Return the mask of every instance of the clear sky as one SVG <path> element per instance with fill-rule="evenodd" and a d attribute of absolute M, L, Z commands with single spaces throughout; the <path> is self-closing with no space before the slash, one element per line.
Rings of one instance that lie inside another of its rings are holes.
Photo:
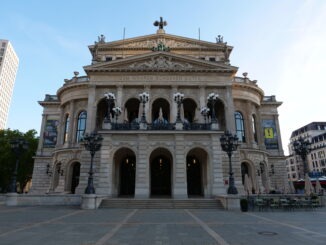
<path fill-rule="evenodd" d="M 230 58 L 232 65 L 239 67 L 238 76 L 247 71 L 249 79 L 258 80 L 258 85 L 265 91 L 265 95 L 276 95 L 277 100 L 284 102 L 279 109 L 282 140 L 285 152 L 292 131 L 313 121 L 326 121 L 326 114 L 324 110 L 326 92 L 326 79 L 323 73 L 326 69 L 326 1 L 322 0 L 201 0 L 168 0 L 164 1 L 128 0 L 121 1 L 115 0 L 58 0 L 54 1 L 34 0 L 13 0 L 1 2 L 0 27 L 0 39 L 9 39 L 19 57 L 20 61 L 7 127 L 25 132 L 30 129 L 40 130 L 42 114 L 42 107 L 36 102 L 44 99 L 45 94 L 56 94 L 57 89 L 62 86 L 65 78 L 71 78 L 74 71 L 79 71 L 81 75 L 85 74 L 82 67 L 91 63 L 91 57 L 87 46 L 93 44 L 100 34 L 104 34 L 107 41 L 123 39 L 123 29 L 125 28 L 126 38 L 156 33 L 157 28 L 152 25 L 161 15 L 168 23 L 166 33 L 198 39 L 198 28 L 202 40 L 214 42 L 217 35 L 222 35 L 225 41 L 234 48 Z"/>

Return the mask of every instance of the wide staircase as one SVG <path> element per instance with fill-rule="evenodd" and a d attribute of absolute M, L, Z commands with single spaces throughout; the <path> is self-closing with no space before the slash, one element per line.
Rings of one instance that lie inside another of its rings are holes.
<path fill-rule="evenodd" d="M 152 198 L 148 199 L 118 198 L 106 198 L 108 199 L 103 199 L 101 203 L 100 208 L 121 208 L 144 209 L 223 209 L 223 205 L 219 200 L 213 199 L 204 199 L 199 198 L 189 199 L 176 199 Z"/>

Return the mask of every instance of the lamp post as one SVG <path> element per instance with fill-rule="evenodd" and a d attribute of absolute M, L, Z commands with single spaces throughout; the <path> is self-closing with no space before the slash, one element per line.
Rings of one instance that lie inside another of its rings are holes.
<path fill-rule="evenodd" d="M 28 149 L 28 141 L 27 143 L 24 139 L 20 138 L 21 139 L 15 139 L 10 141 L 10 145 L 13 152 L 14 152 L 16 157 L 16 161 L 14 171 L 11 179 L 11 183 L 9 188 L 9 192 L 12 193 L 16 193 L 17 191 L 16 185 L 17 179 L 17 175 L 19 163 L 19 159 L 21 155 L 24 151 Z"/>
<path fill-rule="evenodd" d="M 211 121 L 212 123 L 216 123 L 217 121 L 216 115 L 215 112 L 215 104 L 218 98 L 218 94 L 214 93 L 210 93 L 207 98 L 209 104 L 211 105 L 212 109 Z"/>
<path fill-rule="evenodd" d="M 107 123 L 111 123 L 111 118 L 110 114 L 111 106 L 114 102 L 115 98 L 115 95 L 112 93 L 107 93 L 103 94 L 105 95 L 108 106 L 108 110 L 107 114 L 108 112 L 106 119 L 105 117 L 105 122 Z"/>
<path fill-rule="evenodd" d="M 229 158 L 229 185 L 227 193 L 230 194 L 238 194 L 238 192 L 234 184 L 234 179 L 233 175 L 232 164 L 231 160 L 232 152 L 237 150 L 238 144 L 238 138 L 236 135 L 232 135 L 229 131 L 227 131 L 221 136 L 220 141 L 222 149 L 222 150 L 226 152 Z"/>
<path fill-rule="evenodd" d="M 140 94 L 139 95 L 140 101 L 143 105 L 143 110 L 141 119 L 141 123 L 146 123 L 145 108 L 145 104 L 148 102 L 149 98 L 149 93 L 145 92 L 144 92 Z"/>
<path fill-rule="evenodd" d="M 86 133 L 82 140 L 86 150 L 90 152 L 91 157 L 91 161 L 89 173 L 88 182 L 87 186 L 85 190 L 85 194 L 95 194 L 95 189 L 93 183 L 93 159 L 96 152 L 97 151 L 99 151 L 101 147 L 101 142 L 103 139 L 101 135 L 96 133 L 97 132 L 93 132 L 90 134 Z"/>
<path fill-rule="evenodd" d="M 201 109 L 201 113 L 204 117 L 204 121 L 206 125 L 206 119 L 208 114 L 210 110 L 208 107 L 202 107 Z"/>
<path fill-rule="evenodd" d="M 293 145 L 294 151 L 295 149 L 296 154 L 300 155 L 301 158 L 303 162 L 304 170 L 304 174 L 305 176 L 307 172 L 308 174 L 308 168 L 306 160 L 307 158 L 307 154 L 311 152 L 311 143 L 307 140 L 305 140 L 301 137 L 299 137 L 299 139 L 294 141 Z"/>
<path fill-rule="evenodd" d="M 184 96 L 185 95 L 179 92 L 176 93 L 172 96 L 174 96 L 174 100 L 177 104 L 177 117 L 176 122 L 178 123 L 182 123 L 181 117 L 180 115 L 180 111 L 181 105 L 183 102 Z"/>
<path fill-rule="evenodd" d="M 114 107 L 113 110 L 115 116 L 116 122 L 117 125 L 118 117 L 121 115 L 122 111 L 120 107 L 119 107 Z"/>

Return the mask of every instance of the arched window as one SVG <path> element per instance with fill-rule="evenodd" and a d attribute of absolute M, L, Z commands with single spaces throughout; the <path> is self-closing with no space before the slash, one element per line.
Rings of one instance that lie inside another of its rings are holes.
<path fill-rule="evenodd" d="M 86 125 L 87 113 L 86 111 L 82 111 L 82 113 L 81 111 L 78 117 L 77 127 L 76 136 L 76 141 L 77 143 L 80 142 L 80 141 L 83 136 L 86 129 Z"/>
<path fill-rule="evenodd" d="M 69 115 L 68 113 L 65 118 L 65 125 L 64 130 L 63 143 L 66 143 L 68 141 L 69 125 L 70 120 Z"/>
<path fill-rule="evenodd" d="M 256 121 L 256 117 L 253 113 L 252 118 L 252 128 L 253 132 L 254 140 L 257 144 L 258 141 L 257 140 L 257 128 Z"/>
<path fill-rule="evenodd" d="M 236 111 L 235 114 L 235 119 L 236 133 L 237 137 L 238 135 L 238 140 L 241 142 L 245 142 L 245 134 L 244 121 L 243 116 L 240 112 Z"/>

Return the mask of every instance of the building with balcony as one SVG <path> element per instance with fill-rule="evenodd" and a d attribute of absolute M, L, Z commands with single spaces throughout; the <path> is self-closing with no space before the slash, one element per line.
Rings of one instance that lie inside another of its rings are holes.
<path fill-rule="evenodd" d="M 47 95 L 39 103 L 43 108 L 41 135 L 34 165 L 32 193 L 84 193 L 87 181 L 91 158 L 81 142 L 83 135 L 95 131 L 103 136 L 102 148 L 94 156 L 94 183 L 97 194 L 110 197 L 127 196 L 134 198 L 149 198 L 157 196 L 167 196 L 175 199 L 196 196 L 207 198 L 227 193 L 229 174 L 229 162 L 227 154 L 221 149 L 220 138 L 227 129 L 238 136 L 239 146 L 232 156 L 235 185 L 240 193 L 243 193 L 243 181 L 246 173 L 253 184 L 253 191 L 257 193 L 283 186 L 286 176 L 278 116 L 278 107 L 282 104 L 273 96 L 266 96 L 255 80 L 251 80 L 245 72 L 242 77 L 236 77 L 237 67 L 231 65 L 229 60 L 232 49 L 219 35 L 215 43 L 167 34 L 161 25 L 155 34 L 107 42 L 102 34 L 89 49 L 92 55 L 92 63 L 83 67 L 87 75 L 80 77 L 77 71 L 71 79 L 66 79 L 55 95 Z"/>
<path fill-rule="evenodd" d="M 4 40 L 0 39 L 0 129 L 5 129 L 8 117 L 10 105 L 14 87 L 17 70 L 18 68 L 19 60 L 11 44 L 8 40 Z"/>
<path fill-rule="evenodd" d="M 326 175 L 326 126 L 326 122 L 312 122 L 292 132 L 289 145 L 289 155 L 286 160 L 286 164 L 288 177 L 289 180 L 294 181 L 304 178 L 304 169 L 303 162 L 300 156 L 296 154 L 293 147 L 293 143 L 301 137 L 302 138 L 309 141 L 311 143 L 310 148 L 311 152 L 307 156 L 307 167 L 310 177 L 317 177 L 322 175 Z"/>

